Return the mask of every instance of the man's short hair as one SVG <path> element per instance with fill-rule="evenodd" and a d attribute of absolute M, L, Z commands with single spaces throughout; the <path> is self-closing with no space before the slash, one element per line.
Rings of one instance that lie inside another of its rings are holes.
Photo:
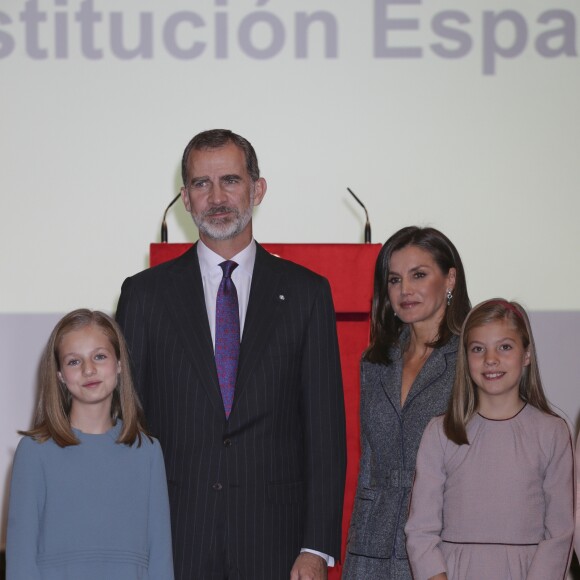
<path fill-rule="evenodd" d="M 249 175 L 254 183 L 260 178 L 260 174 L 257 156 L 253 147 L 249 141 L 243 137 L 229 130 L 223 129 L 214 129 L 202 132 L 193 137 L 185 148 L 182 159 L 182 177 L 184 186 L 187 186 L 187 164 L 191 151 L 196 150 L 200 150 L 215 149 L 223 147 L 231 141 L 245 153 L 246 167 Z"/>

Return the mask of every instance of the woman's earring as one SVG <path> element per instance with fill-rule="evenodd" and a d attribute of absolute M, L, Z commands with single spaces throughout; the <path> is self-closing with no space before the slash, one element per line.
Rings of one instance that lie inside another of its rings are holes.
<path fill-rule="evenodd" d="M 453 296 L 453 295 L 450 289 L 447 289 L 446 297 L 447 299 L 447 305 L 450 306 Z"/>

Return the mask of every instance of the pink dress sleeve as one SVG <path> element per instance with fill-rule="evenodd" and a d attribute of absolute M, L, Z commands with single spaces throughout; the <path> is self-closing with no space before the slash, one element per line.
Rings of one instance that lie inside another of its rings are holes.
<path fill-rule="evenodd" d="M 437 574 L 447 572 L 445 560 L 440 549 L 442 524 L 443 498 L 446 476 L 444 464 L 444 455 L 445 445 L 449 443 L 443 432 L 442 425 L 442 417 L 437 417 L 429 423 L 423 435 L 418 452 L 414 484 L 412 494 L 409 516 L 405 529 L 407 537 L 407 548 L 409 559 L 415 580 L 426 580 Z"/>
<path fill-rule="evenodd" d="M 575 526 L 574 547 L 577 557 L 580 557 L 580 496 L 579 498 L 580 490 L 580 433 L 576 442 L 575 453 L 576 493 L 576 502 L 575 506 L 576 510 L 575 521 Z"/>
<path fill-rule="evenodd" d="M 564 563 L 569 562 L 571 553 L 574 528 L 574 460 L 570 433 L 565 421 L 561 420 L 554 431 L 551 446 L 551 456 L 545 474 L 543 489 L 545 498 L 545 540 L 539 543 L 527 576 L 527 580 L 545 580 L 549 578 L 554 578 L 555 571 L 562 570 L 564 575 Z"/>

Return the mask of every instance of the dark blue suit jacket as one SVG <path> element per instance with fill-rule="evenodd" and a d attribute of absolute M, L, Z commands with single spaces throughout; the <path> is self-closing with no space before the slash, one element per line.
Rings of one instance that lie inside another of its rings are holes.
<path fill-rule="evenodd" d="M 137 274 L 124 282 L 116 316 L 124 331 L 134 366 L 134 378 L 152 434 L 160 439 L 165 457 L 171 507 L 176 579 L 206 579 L 215 536 L 225 534 L 228 540 L 228 563 L 231 577 L 258 580 L 287 579 L 293 562 L 303 546 L 340 558 L 341 521 L 345 472 L 345 418 L 339 355 L 334 312 L 328 281 L 307 269 L 271 255 L 258 245 L 241 347 L 235 396 L 231 416 L 226 421 L 219 387 L 196 247 L 174 260 Z"/>

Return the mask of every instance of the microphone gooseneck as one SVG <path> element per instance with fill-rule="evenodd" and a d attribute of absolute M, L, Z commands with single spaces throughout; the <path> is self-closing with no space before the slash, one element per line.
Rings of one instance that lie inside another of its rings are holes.
<path fill-rule="evenodd" d="M 167 215 L 168 211 L 172 206 L 180 197 L 182 193 L 178 193 L 169 204 L 165 210 L 161 226 L 161 243 L 168 243 L 168 230 L 166 220 Z"/>
<path fill-rule="evenodd" d="M 364 204 L 350 188 L 351 187 L 347 187 L 347 190 L 364 210 L 366 217 L 366 221 L 364 229 L 364 241 L 367 245 L 371 243 L 371 227 L 368 212 Z"/>

